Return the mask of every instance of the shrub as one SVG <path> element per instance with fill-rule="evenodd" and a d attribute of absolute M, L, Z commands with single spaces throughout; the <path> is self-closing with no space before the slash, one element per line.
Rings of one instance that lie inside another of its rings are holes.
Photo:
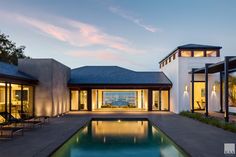
<path fill-rule="evenodd" d="M 215 126 L 219 128 L 233 132 L 235 132 L 236 134 L 236 124 L 234 123 L 226 122 L 220 119 L 219 119 L 212 117 L 208 116 L 210 117 L 204 117 L 206 116 L 200 113 L 192 113 L 188 111 L 184 111 L 180 113 L 180 115 L 194 119 L 210 125 Z"/>

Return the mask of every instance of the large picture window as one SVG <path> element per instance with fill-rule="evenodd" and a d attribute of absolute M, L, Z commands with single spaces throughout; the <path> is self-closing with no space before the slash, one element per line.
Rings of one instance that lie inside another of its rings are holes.
<path fill-rule="evenodd" d="M 104 91 L 103 94 L 103 103 L 102 107 L 113 107 L 111 108 L 123 107 L 136 108 L 137 106 L 137 92 L 133 91 Z"/>

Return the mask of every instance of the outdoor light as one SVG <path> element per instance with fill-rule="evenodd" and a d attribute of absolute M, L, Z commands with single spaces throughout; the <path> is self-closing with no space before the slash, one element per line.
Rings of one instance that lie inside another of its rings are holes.
<path fill-rule="evenodd" d="M 185 92 L 188 92 L 188 86 L 186 84 L 185 88 Z"/>
<path fill-rule="evenodd" d="M 214 84 L 212 90 L 214 92 L 216 92 L 216 86 Z"/>

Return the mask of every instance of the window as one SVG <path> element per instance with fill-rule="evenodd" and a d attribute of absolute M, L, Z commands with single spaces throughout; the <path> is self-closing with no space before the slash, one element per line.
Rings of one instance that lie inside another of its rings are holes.
<path fill-rule="evenodd" d="M 152 106 L 153 104 L 152 109 L 155 110 L 160 110 L 160 100 L 158 99 L 160 99 L 159 95 L 159 91 L 155 91 L 157 90 L 153 91 L 152 95 L 153 93 L 153 101 Z"/>
<path fill-rule="evenodd" d="M 33 87 L 31 86 L 23 86 L 23 90 L 21 94 L 22 94 L 23 108 L 22 106 L 23 112 L 24 113 L 21 113 L 24 118 L 28 118 L 32 116 L 33 116 Z"/>
<path fill-rule="evenodd" d="M 80 101 L 79 99 L 80 105 L 79 106 L 79 110 L 87 110 L 87 104 L 88 106 L 87 101 L 87 91 L 85 90 L 81 90 L 80 93 Z"/>
<path fill-rule="evenodd" d="M 205 108 L 205 82 L 194 82 L 194 109 L 197 110 L 204 110 Z"/>
<path fill-rule="evenodd" d="M 181 51 L 181 57 L 191 57 L 191 53 L 192 55 L 191 51 Z"/>
<path fill-rule="evenodd" d="M 169 95 L 167 90 L 162 90 L 161 93 L 161 110 L 168 110 L 169 108 L 169 96 L 167 95 Z"/>
<path fill-rule="evenodd" d="M 167 58 L 165 61 L 165 65 L 167 65 Z"/>
<path fill-rule="evenodd" d="M 204 57 L 204 51 L 194 51 L 194 57 Z"/>
<path fill-rule="evenodd" d="M 137 104 L 138 104 L 137 100 L 138 100 L 137 96 L 137 92 L 135 91 L 104 91 L 103 94 L 103 104 L 102 108 L 107 107 L 115 108 L 120 107 L 126 107 L 133 108 L 137 108 Z"/>
<path fill-rule="evenodd" d="M 236 107 L 236 72 L 232 72 L 234 73 L 230 73 L 229 78 L 229 84 L 228 82 L 229 88 L 229 97 L 228 95 L 229 105 L 231 107 Z"/>
<path fill-rule="evenodd" d="M 217 57 L 217 51 L 213 50 L 209 50 L 207 51 L 206 52 L 206 56 L 209 57 Z"/>
<path fill-rule="evenodd" d="M 152 93 L 153 97 L 152 102 L 152 110 L 156 110 L 161 111 L 169 110 L 169 94 L 168 92 L 170 91 L 166 90 L 154 90 Z"/>
<path fill-rule="evenodd" d="M 72 90 L 71 93 L 71 110 L 79 110 L 79 104 L 78 106 L 79 100 L 79 92 L 76 90 Z"/>
<path fill-rule="evenodd" d="M 171 55 L 169 58 L 169 64 L 171 61 Z"/>

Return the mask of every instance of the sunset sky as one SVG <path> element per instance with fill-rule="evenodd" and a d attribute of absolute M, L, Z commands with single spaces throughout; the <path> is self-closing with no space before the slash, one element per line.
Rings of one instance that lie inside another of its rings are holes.
<path fill-rule="evenodd" d="M 159 70 L 158 62 L 167 54 L 178 46 L 191 43 L 222 46 L 222 56 L 236 54 L 236 0 L 141 0 L 63 0 L 41 0 L 37 1 L 27 0 L 0 0 L 0 31 L 10 36 L 10 39 L 17 43 L 18 46 L 22 45 L 26 46 L 26 55 L 35 58 L 53 58 L 72 68 L 88 65 L 116 65 L 136 70 Z"/>

